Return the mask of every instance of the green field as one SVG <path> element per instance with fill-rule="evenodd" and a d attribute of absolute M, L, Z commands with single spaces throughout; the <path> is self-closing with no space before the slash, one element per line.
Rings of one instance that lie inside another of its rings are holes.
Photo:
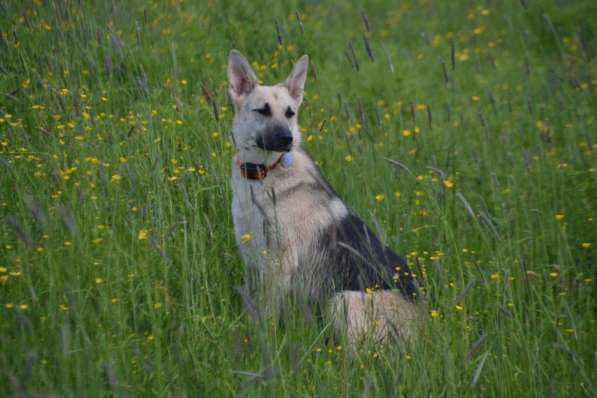
<path fill-rule="evenodd" d="M 387 1 L 322 3 L 315 1 L 266 2 L 206 1 L 1 1 L 0 5 L 0 396 L 312 396 L 532 396 L 567 397 L 597 395 L 597 133 L 597 4 L 593 1 Z M 253 322 L 238 290 L 243 285 L 243 266 L 234 239 L 231 211 L 230 160 L 235 150 L 228 139 L 233 109 L 227 98 L 226 61 L 232 47 L 244 52 L 262 81 L 269 84 L 284 80 L 298 56 L 309 53 L 311 61 L 305 99 L 299 116 L 305 146 L 337 191 L 420 274 L 428 299 L 428 320 L 414 346 L 369 347 L 354 354 L 305 308 L 288 309 L 281 321 Z"/>

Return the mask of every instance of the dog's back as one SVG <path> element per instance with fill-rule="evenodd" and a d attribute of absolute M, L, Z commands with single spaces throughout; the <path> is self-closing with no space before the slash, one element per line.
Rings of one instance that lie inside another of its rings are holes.
<path fill-rule="evenodd" d="M 409 268 L 405 260 L 383 244 L 365 223 L 352 210 L 348 210 L 339 218 L 331 217 L 320 225 L 317 232 L 307 237 L 308 241 L 301 244 L 308 245 L 309 249 L 304 257 L 298 259 L 298 266 L 294 278 L 299 280 L 298 286 L 306 285 L 313 301 L 324 305 L 337 330 L 345 334 L 353 345 L 366 339 L 383 340 L 392 335 L 403 338 L 411 338 L 418 321 L 418 312 L 419 290 L 415 276 Z M 341 200 L 317 171 L 314 179 L 318 184 L 309 188 L 320 196 L 325 192 L 328 201 Z M 312 170 L 308 173 L 314 175 Z"/>

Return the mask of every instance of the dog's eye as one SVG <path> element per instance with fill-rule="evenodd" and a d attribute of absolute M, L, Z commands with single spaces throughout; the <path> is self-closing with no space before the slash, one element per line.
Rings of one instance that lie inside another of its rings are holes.
<path fill-rule="evenodd" d="M 288 118 L 290 118 L 294 116 L 295 114 L 295 112 L 289 107 L 288 107 L 285 113 L 285 116 Z"/>
<path fill-rule="evenodd" d="M 254 109 L 254 111 L 264 116 L 271 116 L 272 114 L 271 109 L 268 103 L 265 103 L 265 104 L 262 108 Z"/>

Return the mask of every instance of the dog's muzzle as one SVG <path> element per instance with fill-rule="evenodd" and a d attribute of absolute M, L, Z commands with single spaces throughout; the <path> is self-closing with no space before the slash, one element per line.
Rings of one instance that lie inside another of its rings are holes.
<path fill-rule="evenodd" d="M 264 134 L 257 137 L 256 143 L 258 147 L 265 150 L 281 152 L 289 152 L 292 148 L 293 137 L 290 129 L 286 127 L 279 126 L 273 128 L 269 130 Z"/>

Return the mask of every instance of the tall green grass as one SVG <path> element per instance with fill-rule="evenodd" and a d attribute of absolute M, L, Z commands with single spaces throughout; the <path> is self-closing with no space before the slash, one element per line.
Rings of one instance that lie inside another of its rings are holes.
<path fill-rule="evenodd" d="M 594 396 L 596 387 L 595 278 L 597 216 L 595 8 L 594 2 L 522 1 L 503 2 L 377 1 L 362 3 L 190 1 L 73 2 L 3 1 L 0 16 L 0 306 L 0 395 L 58 394 L 66 396 L 237 395 L 306 396 Z M 229 187 L 231 107 L 226 99 L 226 59 L 231 47 L 243 51 L 266 84 L 283 80 L 300 54 L 309 53 L 312 62 L 300 119 L 306 147 L 339 193 L 394 249 L 406 256 L 422 278 L 429 300 L 429 321 L 414 347 L 373 347 L 353 355 L 313 315 L 301 308 L 289 309 L 282 322 L 254 322 L 242 299 L 243 268 L 233 237 Z"/>

